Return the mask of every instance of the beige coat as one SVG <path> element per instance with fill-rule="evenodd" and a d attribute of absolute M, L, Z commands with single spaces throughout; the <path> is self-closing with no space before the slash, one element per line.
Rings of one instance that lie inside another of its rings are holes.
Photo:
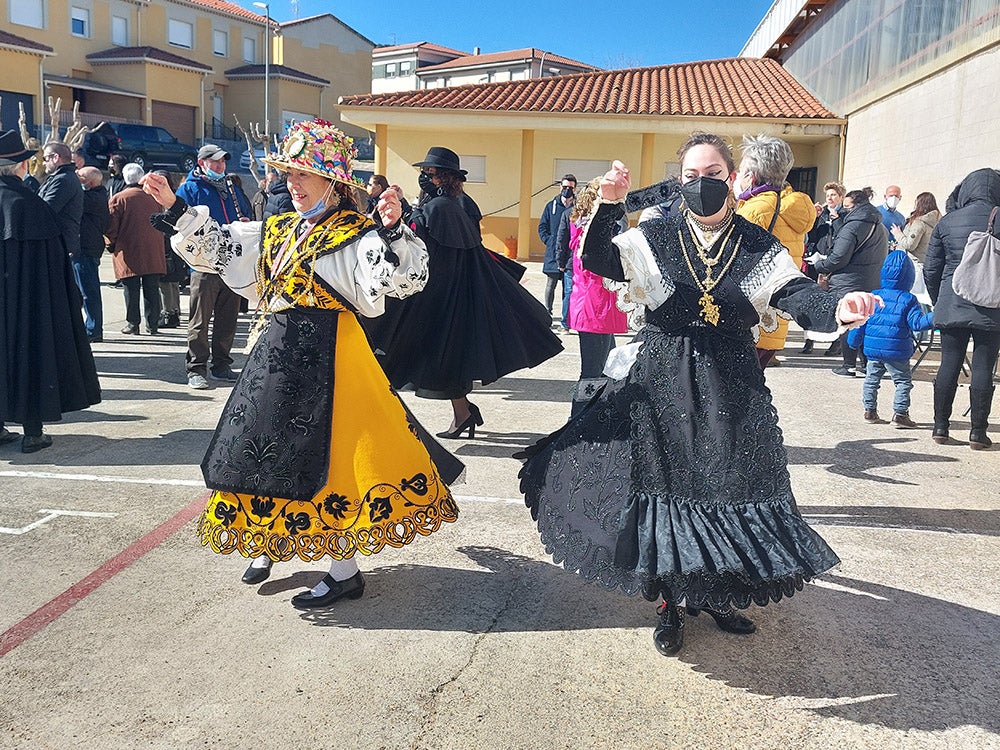
<path fill-rule="evenodd" d="M 940 211 L 933 210 L 909 222 L 902 230 L 902 235 L 896 242 L 896 249 L 907 251 L 923 264 L 932 230 L 941 218 Z"/>
<path fill-rule="evenodd" d="M 113 256 L 113 263 L 116 279 L 166 273 L 164 235 L 150 225 L 150 215 L 163 211 L 157 201 L 134 184 L 115 194 L 109 201 L 111 222 L 106 234 L 109 241 L 109 249 Z"/>

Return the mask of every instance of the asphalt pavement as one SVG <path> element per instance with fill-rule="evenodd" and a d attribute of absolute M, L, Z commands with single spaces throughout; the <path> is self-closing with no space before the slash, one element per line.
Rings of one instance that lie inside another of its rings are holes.
<path fill-rule="evenodd" d="M 750 610 L 760 629 L 750 637 L 723 633 L 706 617 L 688 621 L 685 648 L 676 658 L 660 657 L 652 645 L 653 605 L 590 586 L 550 562 L 517 490 L 515 452 L 564 423 L 580 361 L 575 335 L 563 335 L 565 353 L 474 392 L 486 422 L 473 439 L 448 442 L 468 467 L 466 483 L 454 487 L 461 518 L 432 536 L 359 562 L 369 582 L 363 598 L 316 612 L 299 612 L 289 605 L 290 596 L 320 580 L 326 565 L 295 562 L 276 565 L 270 580 L 255 588 L 238 581 L 247 561 L 213 554 L 198 544 L 193 524 L 206 496 L 198 466 L 231 386 L 216 381 L 208 392 L 188 389 L 184 367 L 185 329 L 126 337 L 121 291 L 104 286 L 105 340 L 94 346 L 104 402 L 46 427 L 54 446 L 26 456 L 14 444 L 0 447 L 0 745 L 21 750 L 243 748 L 541 748 L 1000 748 L 1000 462 L 997 451 L 973 452 L 965 442 L 939 446 L 929 439 L 934 353 L 917 369 L 911 412 L 919 430 L 863 422 L 859 379 L 836 377 L 834 358 L 798 355 L 802 333 L 793 330 L 779 367 L 768 368 L 800 509 L 844 560 L 840 568 L 784 602 Z M 402 396 L 431 432 L 450 422 L 449 404 Z M 953 433 L 965 437 L 968 380 L 962 379 Z M 545 284 L 538 264 L 530 264 L 525 284 L 538 295 Z M 892 390 L 887 380 L 880 396 L 888 413 Z M 237 345 L 244 343 L 249 320 L 242 317 Z"/>

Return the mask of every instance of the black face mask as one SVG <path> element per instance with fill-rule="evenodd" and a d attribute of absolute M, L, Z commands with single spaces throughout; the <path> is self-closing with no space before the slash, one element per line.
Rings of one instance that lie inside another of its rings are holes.
<path fill-rule="evenodd" d="M 423 192 L 429 195 L 438 195 L 438 188 L 434 183 L 431 175 L 422 171 L 418 177 L 418 185 Z"/>
<path fill-rule="evenodd" d="M 574 197 L 574 191 L 570 188 L 563 188 L 561 192 L 561 198 L 569 199 Z"/>
<path fill-rule="evenodd" d="M 731 189 L 726 181 L 709 177 L 701 176 L 682 185 L 680 191 L 686 205 L 696 216 L 709 217 L 719 212 L 725 205 Z"/>

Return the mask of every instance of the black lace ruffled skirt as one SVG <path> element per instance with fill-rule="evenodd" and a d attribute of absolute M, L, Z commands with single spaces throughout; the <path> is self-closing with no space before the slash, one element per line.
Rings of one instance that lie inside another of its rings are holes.
<path fill-rule="evenodd" d="M 683 596 L 691 606 L 739 607 L 776 601 L 801 589 L 804 582 L 840 563 L 836 555 L 799 514 L 791 490 L 786 455 L 776 413 L 751 344 L 728 339 L 700 326 L 669 335 L 648 324 L 640 336 L 643 344 L 627 379 L 610 383 L 574 421 L 528 450 L 528 460 L 521 472 L 521 488 L 547 551 L 565 568 L 603 586 L 654 600 L 660 596 L 677 603 Z"/>

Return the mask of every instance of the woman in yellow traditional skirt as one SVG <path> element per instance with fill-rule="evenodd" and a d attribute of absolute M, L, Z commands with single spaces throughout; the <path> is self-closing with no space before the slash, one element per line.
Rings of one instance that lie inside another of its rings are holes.
<path fill-rule="evenodd" d="M 448 487 L 463 467 L 425 432 L 392 390 L 370 350 L 356 315 L 372 317 L 383 313 L 385 296 L 404 297 L 420 291 L 427 282 L 427 253 L 423 244 L 400 220 L 400 204 L 395 191 L 386 191 L 376 210 L 383 226 L 356 211 L 349 188 L 364 186 L 350 171 L 355 152 L 350 139 L 326 121 L 309 121 L 290 127 L 279 152 L 264 161 L 285 172 L 295 212 L 269 218 L 262 233 L 258 221 L 218 226 L 203 207 L 186 207 L 158 174 L 146 175 L 144 186 L 166 209 L 153 222 L 170 235 L 174 248 L 194 269 L 217 273 L 233 289 L 257 305 L 258 317 L 251 334 L 252 350 L 225 409 L 201 467 L 213 493 L 197 527 L 201 542 L 221 554 L 236 552 L 253 559 L 242 580 L 253 585 L 268 578 L 273 561 L 332 559 L 329 573 L 314 589 L 294 596 L 291 603 L 300 610 L 325 607 L 342 598 L 360 598 L 365 584 L 354 555 L 377 553 L 387 546 L 401 547 L 457 518 L 457 509 Z"/>

